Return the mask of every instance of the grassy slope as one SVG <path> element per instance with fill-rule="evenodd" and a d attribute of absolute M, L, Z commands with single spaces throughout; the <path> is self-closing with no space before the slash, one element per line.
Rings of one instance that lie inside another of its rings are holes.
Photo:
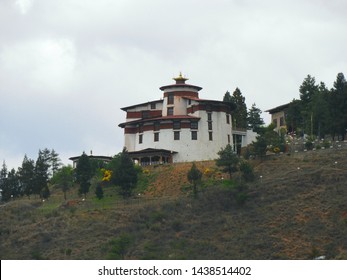
<path fill-rule="evenodd" d="M 42 203 L 34 199 L 14 201 L 0 208 L 0 259 L 96 259 L 115 258 L 138 259 L 309 259 L 322 254 L 332 259 L 347 259 L 347 190 L 346 186 L 347 172 L 347 150 L 343 149 L 335 152 L 325 150 L 304 153 L 293 156 L 282 155 L 254 165 L 258 180 L 248 186 L 249 198 L 244 206 L 239 206 L 228 189 L 218 184 L 220 176 L 211 162 L 198 163 L 198 167 L 203 171 L 208 167 L 216 177 L 214 184 L 207 187 L 209 179 L 205 178 L 205 187 L 196 200 L 187 194 L 186 174 L 191 164 L 182 164 L 148 168 L 142 179 L 149 187 L 145 190 L 137 190 L 142 193 L 139 198 L 126 202 L 119 200 L 111 189 L 106 190 L 108 194 L 105 200 L 99 202 L 91 197 L 82 203 L 67 207 L 61 207 L 62 197 L 58 191 L 48 202 Z"/>

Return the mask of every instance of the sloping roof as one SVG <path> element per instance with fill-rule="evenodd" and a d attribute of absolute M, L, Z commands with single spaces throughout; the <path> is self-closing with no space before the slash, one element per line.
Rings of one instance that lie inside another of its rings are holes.
<path fill-rule="evenodd" d="M 286 103 L 288 104 L 284 104 L 271 109 L 266 110 L 265 112 L 269 112 L 271 114 L 282 111 L 285 109 L 289 107 L 290 103 Z"/>
<path fill-rule="evenodd" d="M 129 109 L 134 108 L 140 106 L 148 105 L 154 103 L 163 103 L 163 100 L 161 99 L 159 100 L 150 101 L 142 103 L 141 103 L 134 105 L 129 106 L 121 108 L 121 110 L 126 111 Z"/>
<path fill-rule="evenodd" d="M 87 156 L 91 159 L 101 160 L 110 161 L 112 160 L 112 157 L 106 156 L 90 155 Z M 82 156 L 73 156 L 75 157 L 70 157 L 69 160 L 75 161 L 79 159 Z"/>
<path fill-rule="evenodd" d="M 164 91 L 165 89 L 172 88 L 178 88 L 182 87 L 189 88 L 199 91 L 203 88 L 198 86 L 187 84 L 183 83 L 181 84 L 173 84 L 160 87 L 160 90 Z"/>

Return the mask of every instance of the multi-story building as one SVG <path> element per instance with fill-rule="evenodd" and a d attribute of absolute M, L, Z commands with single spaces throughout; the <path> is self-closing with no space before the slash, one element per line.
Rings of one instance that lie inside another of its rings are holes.
<path fill-rule="evenodd" d="M 186 84 L 187 79 L 181 75 L 173 80 L 177 83 L 160 87 L 163 92 L 163 97 L 162 99 L 134 105 L 122 108 L 126 113 L 126 122 L 119 124 L 120 127 L 124 129 L 124 144 L 133 160 L 141 164 L 194 161 L 210 160 L 218 158 L 217 152 L 228 144 L 233 145 L 231 113 L 230 107 L 228 103 L 221 101 L 202 99 L 199 96 L 199 92 L 202 88 L 194 85 Z"/>
<path fill-rule="evenodd" d="M 274 130 L 279 133 L 283 128 L 286 129 L 287 129 L 286 122 L 285 117 L 286 119 L 286 111 L 288 108 L 290 104 L 291 103 L 287 103 L 265 111 L 271 114 L 271 121 L 274 125 Z"/>

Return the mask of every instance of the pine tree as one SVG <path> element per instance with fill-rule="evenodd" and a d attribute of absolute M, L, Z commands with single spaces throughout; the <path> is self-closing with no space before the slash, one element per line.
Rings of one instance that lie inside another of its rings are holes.
<path fill-rule="evenodd" d="M 335 136 L 336 134 L 341 136 L 344 141 L 347 125 L 347 83 L 343 73 L 338 73 L 338 74 L 334 83 L 334 87 L 335 88 L 331 89 L 330 100 L 331 115 L 333 123 L 332 129 L 333 127 L 332 135 Z"/>
<path fill-rule="evenodd" d="M 202 176 L 202 172 L 196 167 L 195 163 L 193 163 L 192 166 L 187 175 L 188 181 L 192 184 L 194 196 L 197 196 L 197 186 L 198 184 L 201 180 Z"/>
<path fill-rule="evenodd" d="M 7 183 L 7 187 L 9 188 L 11 195 L 11 197 L 19 197 L 23 194 L 22 193 L 19 182 L 18 175 L 18 174 L 14 168 L 13 168 L 8 172 Z"/>
<path fill-rule="evenodd" d="M 216 161 L 216 165 L 219 166 L 224 167 L 223 171 L 228 172 L 229 174 L 230 180 L 233 172 L 237 171 L 238 166 L 239 162 L 239 158 L 238 156 L 233 150 L 230 144 L 229 143 L 226 147 L 221 149 L 218 153 L 219 157 Z"/>
<path fill-rule="evenodd" d="M 52 172 L 53 177 L 54 175 L 62 164 L 60 158 L 59 159 L 59 155 L 53 148 L 50 153 L 50 160 Z"/>
<path fill-rule="evenodd" d="M 2 168 L 0 171 L 0 188 L 2 197 L 0 198 L 4 201 L 8 201 L 10 199 L 11 195 L 11 194 L 8 187 L 7 180 L 7 176 L 8 172 L 6 163 L 3 160 Z"/>
<path fill-rule="evenodd" d="M 78 182 L 80 186 L 79 190 L 79 194 L 84 196 L 86 199 L 86 195 L 89 191 L 90 185 L 90 181 L 93 175 L 89 157 L 83 151 L 83 153 L 79 158 L 76 168 L 75 172 L 76 174 L 76 178 L 77 184 Z"/>
<path fill-rule="evenodd" d="M 239 88 L 236 88 L 233 94 L 231 99 L 232 101 L 236 106 L 236 107 L 233 113 L 233 127 L 238 128 L 247 128 L 247 107 L 245 103 L 245 98 L 242 94 Z"/>
<path fill-rule="evenodd" d="M 113 171 L 113 175 L 112 177 L 114 181 L 113 182 L 117 185 L 118 185 L 120 189 L 119 190 L 120 194 L 125 198 L 127 198 L 131 196 L 133 190 L 136 186 L 138 177 L 137 172 L 134 166 L 134 164 L 129 155 L 125 147 L 120 155 L 119 160 L 119 162 L 117 168 Z"/>
<path fill-rule="evenodd" d="M 27 155 L 25 155 L 22 164 L 22 166 L 18 168 L 18 174 L 19 180 L 23 194 L 29 196 L 34 193 L 33 192 L 34 176 L 35 164 L 33 160 L 27 158 Z"/>
<path fill-rule="evenodd" d="M 249 109 L 247 117 L 247 125 L 248 129 L 252 129 L 253 131 L 258 132 L 260 127 L 265 124 L 264 123 L 262 116 L 261 118 L 262 111 L 258 108 L 257 108 L 255 103 L 253 103 L 251 108 Z"/>
<path fill-rule="evenodd" d="M 39 154 L 35 164 L 34 172 L 33 193 L 40 196 L 41 199 L 43 196 L 43 190 L 46 195 L 47 193 L 47 187 L 49 175 L 48 171 L 49 169 L 49 165 L 47 162 L 47 153 L 43 151 L 39 150 Z"/>

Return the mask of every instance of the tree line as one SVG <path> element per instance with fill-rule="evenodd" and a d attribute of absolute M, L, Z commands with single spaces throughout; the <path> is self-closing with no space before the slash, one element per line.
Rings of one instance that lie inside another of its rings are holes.
<path fill-rule="evenodd" d="M 16 170 L 13 168 L 8 171 L 5 160 L 0 171 L 0 188 L 2 191 L 2 200 L 7 201 L 13 198 L 25 196 L 29 197 L 33 195 L 38 196 L 43 199 L 50 197 L 50 192 L 48 185 L 49 180 L 58 170 L 61 165 L 61 161 L 58 154 L 54 149 L 50 150 L 46 148 L 42 150 L 39 150 L 37 159 L 35 161 L 29 158 L 25 155 L 21 166 Z"/>
<path fill-rule="evenodd" d="M 285 117 L 287 125 L 287 132 L 299 135 L 307 135 L 321 139 L 329 135 L 335 140 L 335 138 L 343 140 L 345 139 L 347 124 L 347 83 L 343 73 L 338 73 L 331 89 L 328 89 L 324 82 L 317 83 L 314 77 L 309 75 L 305 78 L 299 88 L 300 98 L 292 100 L 285 112 Z"/>
<path fill-rule="evenodd" d="M 83 152 L 79 158 L 75 169 L 70 165 L 62 165 L 59 155 L 52 149 L 39 150 L 37 161 L 30 159 L 25 155 L 21 166 L 16 171 L 13 167 L 9 172 L 4 161 L 0 173 L 0 188 L 2 191 L 2 201 L 8 201 L 16 198 L 25 196 L 29 197 L 34 196 L 43 199 L 48 199 L 51 193 L 50 188 L 55 187 L 61 189 L 66 201 L 68 191 L 74 186 L 78 186 L 78 194 L 85 198 L 90 191 L 92 185 L 96 195 L 99 199 L 103 198 L 103 188 L 107 185 L 115 185 L 118 189 L 119 194 L 125 198 L 130 197 L 136 185 L 139 171 L 135 166 L 128 153 L 125 147 L 122 152 L 114 156 L 109 163 L 91 158 Z"/>

